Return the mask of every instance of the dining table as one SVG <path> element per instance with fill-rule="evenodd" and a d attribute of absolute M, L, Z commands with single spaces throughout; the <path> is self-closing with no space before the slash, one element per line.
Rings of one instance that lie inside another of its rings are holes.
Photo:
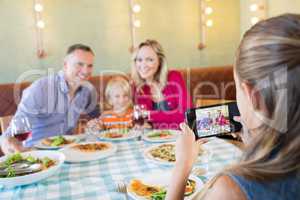
<path fill-rule="evenodd" d="M 128 181 L 136 177 L 141 177 L 156 171 L 163 173 L 172 171 L 173 166 L 161 164 L 154 162 L 145 157 L 145 149 L 157 144 L 142 140 L 141 138 L 113 142 L 117 147 L 117 151 L 109 157 L 103 159 L 87 162 L 71 163 L 65 162 L 57 173 L 50 177 L 36 183 L 9 188 L 0 187 L 0 200 L 15 200 L 19 199 L 30 200 L 49 200 L 60 199 L 64 200 L 75 199 L 124 200 L 124 194 L 117 191 L 117 183 L 122 181 L 128 184 Z M 225 167 L 238 161 L 242 151 L 235 145 L 223 139 L 212 137 L 202 147 L 210 154 L 194 164 L 194 168 L 205 169 L 203 174 L 195 174 L 205 183 Z"/>

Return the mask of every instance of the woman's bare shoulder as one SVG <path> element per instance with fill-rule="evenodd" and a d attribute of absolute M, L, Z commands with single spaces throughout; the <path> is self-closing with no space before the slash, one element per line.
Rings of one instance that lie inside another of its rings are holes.
<path fill-rule="evenodd" d="M 244 193 L 236 183 L 236 182 L 232 180 L 229 176 L 223 175 L 225 176 L 220 176 L 216 181 L 211 189 L 207 194 L 205 198 L 205 199 L 214 200 L 222 199 L 223 200 L 247 200 L 246 196 Z"/>

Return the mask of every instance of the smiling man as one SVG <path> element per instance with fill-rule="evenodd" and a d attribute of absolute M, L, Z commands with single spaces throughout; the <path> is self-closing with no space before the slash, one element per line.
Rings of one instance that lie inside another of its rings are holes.
<path fill-rule="evenodd" d="M 64 62 L 62 70 L 55 74 L 49 75 L 34 82 L 23 92 L 22 98 L 17 110 L 13 119 L 27 118 L 31 125 L 32 132 L 25 141 L 20 141 L 18 137 L 14 137 L 12 133 L 12 126 L 11 124 L 5 132 L 3 140 L 1 145 L 2 151 L 6 154 L 25 150 L 41 139 L 50 136 L 66 134 L 72 134 L 72 131 L 76 126 L 81 113 L 88 113 L 96 109 L 97 97 L 94 87 L 87 81 L 92 74 L 94 58 L 94 54 L 90 47 L 80 44 L 76 44 L 69 47 Z"/>

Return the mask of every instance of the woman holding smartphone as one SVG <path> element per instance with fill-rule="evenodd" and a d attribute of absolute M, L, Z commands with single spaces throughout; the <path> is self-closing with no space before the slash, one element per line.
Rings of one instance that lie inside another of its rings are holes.
<path fill-rule="evenodd" d="M 300 199 L 300 88 L 300 15 L 292 14 L 287 14 L 259 22 L 246 32 L 237 52 L 234 68 L 234 74 L 237 96 L 237 101 L 240 112 L 244 130 L 241 136 L 246 146 L 241 159 L 238 163 L 225 169 L 206 184 L 199 198 L 204 199 L 241 200 L 268 199 L 277 200 L 282 199 L 289 200 Z M 194 135 L 187 125 L 181 124 L 183 133 L 177 142 L 176 151 L 176 164 L 173 170 L 172 183 L 168 191 L 166 199 L 171 200 L 183 199 L 185 185 L 194 161 L 197 156 L 197 144 L 202 140 L 195 141 Z"/>

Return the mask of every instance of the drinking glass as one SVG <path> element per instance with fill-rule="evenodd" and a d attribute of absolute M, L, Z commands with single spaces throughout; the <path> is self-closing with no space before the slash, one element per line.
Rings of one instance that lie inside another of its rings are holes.
<path fill-rule="evenodd" d="M 99 133 L 100 128 L 99 127 L 97 123 L 98 123 L 97 120 L 98 119 L 95 119 L 90 122 L 92 123 L 88 123 L 86 127 L 86 132 L 87 134 L 86 141 L 93 142 L 97 141 L 97 139 L 98 141 L 97 136 Z"/>
<path fill-rule="evenodd" d="M 23 116 L 18 116 L 13 118 L 10 123 L 11 131 L 11 135 L 17 139 L 19 141 L 23 143 L 24 143 L 24 141 L 31 137 L 32 132 L 31 134 L 32 128 L 31 130 L 31 125 L 27 117 Z"/>
<path fill-rule="evenodd" d="M 138 125 L 142 128 L 147 121 L 148 117 L 148 111 L 146 109 L 145 105 L 135 105 L 134 108 L 133 115 L 133 119 L 135 126 L 136 124 Z"/>
<path fill-rule="evenodd" d="M 144 126 L 148 119 L 148 112 L 145 106 L 146 105 L 136 105 L 134 106 L 133 115 L 133 122 L 136 128 L 140 131 L 143 136 L 144 133 L 145 126 L 144 128 Z"/>

